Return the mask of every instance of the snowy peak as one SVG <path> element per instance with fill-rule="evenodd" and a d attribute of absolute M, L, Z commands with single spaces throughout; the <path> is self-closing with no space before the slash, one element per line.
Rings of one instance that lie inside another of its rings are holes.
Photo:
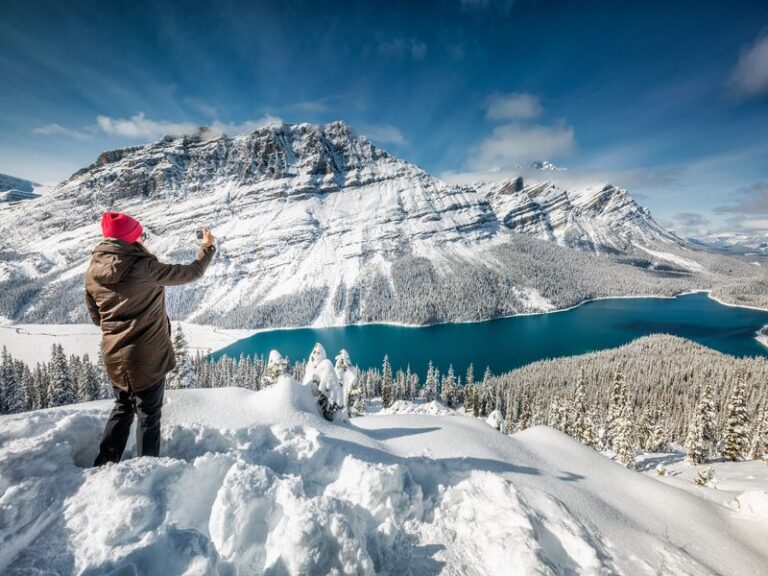
<path fill-rule="evenodd" d="M 562 168 L 549 161 L 543 160 L 545 161 L 535 161 L 530 164 L 531 168 L 542 171 L 563 171 L 567 169 Z"/>
<path fill-rule="evenodd" d="M 98 223 L 104 210 L 124 211 L 139 218 L 150 235 L 148 248 L 167 261 L 189 261 L 194 254 L 195 229 L 207 225 L 220 239 L 219 253 L 204 278 L 193 285 L 169 291 L 169 306 L 174 317 L 226 327 L 325 326 L 384 320 L 417 324 L 476 319 L 553 309 L 552 275 L 562 271 L 558 246 L 546 246 L 549 269 L 522 274 L 530 254 L 522 235 L 602 254 L 641 254 L 644 263 L 650 254 L 667 254 L 657 244 L 682 245 L 683 241 L 662 230 L 625 190 L 613 186 L 579 189 L 565 188 L 547 179 L 518 178 L 501 183 L 481 183 L 475 187 L 451 185 L 377 147 L 341 121 L 324 125 L 288 124 L 266 126 L 248 134 L 230 137 L 204 130 L 194 136 L 168 136 L 148 145 L 104 152 L 95 162 L 37 200 L 6 205 L 0 213 L 0 229 L 13 230 L 0 264 L 0 315 L 30 322 L 72 322 L 85 320 L 81 294 L 83 272 L 101 233 Z M 580 295 L 571 293 L 563 303 L 570 304 Z M 611 263 L 595 260 L 594 265 L 603 269 Z"/>
<path fill-rule="evenodd" d="M 597 251 L 626 252 L 636 245 L 651 246 L 657 243 L 687 245 L 684 241 L 659 226 L 653 219 L 649 211 L 635 202 L 626 190 L 610 184 L 599 187 L 588 187 L 580 189 L 567 189 L 556 183 L 548 180 L 528 180 L 521 176 L 500 183 L 482 182 L 474 185 L 490 202 L 498 218 L 508 230 L 542 239 L 554 241 L 561 245 Z"/>
<path fill-rule="evenodd" d="M 35 187 L 40 185 L 31 181 L 11 176 L 4 174 L 0 174 L 0 192 L 3 192 L 11 190 L 17 190 L 21 192 L 33 193 Z"/>
<path fill-rule="evenodd" d="M 145 146 L 105 152 L 91 166 L 74 174 L 62 187 L 99 191 L 104 200 L 131 197 L 149 197 L 179 193 L 204 193 L 207 186 L 224 182 L 240 186 L 250 185 L 269 180 L 300 179 L 302 183 L 293 190 L 299 194 L 309 188 L 331 191 L 346 186 L 362 185 L 374 181 L 377 175 L 368 170 L 375 165 L 389 165 L 390 173 L 410 166 L 395 159 L 363 137 L 356 136 L 348 125 L 342 122 L 334 122 L 323 126 L 304 124 L 285 124 L 268 126 L 240 136 L 211 135 L 203 131 L 199 135 L 167 137 Z"/>
<path fill-rule="evenodd" d="M 35 188 L 41 186 L 31 181 L 3 174 L 0 174 L 0 204 L 20 202 L 26 200 L 31 200 L 40 196 L 34 192 Z"/>

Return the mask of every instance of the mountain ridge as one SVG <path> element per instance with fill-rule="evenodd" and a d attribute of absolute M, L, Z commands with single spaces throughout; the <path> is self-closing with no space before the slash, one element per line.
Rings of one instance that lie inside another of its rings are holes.
<path fill-rule="evenodd" d="M 375 146 L 341 121 L 324 125 L 298 124 L 271 125 L 240 136 L 168 136 L 147 145 L 103 152 L 92 165 L 78 171 L 44 197 L 0 210 L 0 231 L 13 240 L 0 256 L 0 314 L 18 321 L 82 321 L 81 280 L 91 247 L 101 237 L 98 224 L 102 210 L 123 210 L 138 216 L 151 236 L 148 246 L 161 257 L 177 261 L 192 257 L 195 229 L 206 224 L 223 240 L 210 272 L 197 284 L 168 291 L 173 316 L 225 326 L 263 327 L 348 324 L 378 321 L 418 324 L 480 319 L 560 308 L 588 298 L 641 292 L 668 295 L 693 288 L 711 288 L 722 262 L 666 232 L 622 188 L 606 187 L 590 197 L 563 190 L 555 185 L 521 182 L 521 190 L 451 185 Z"/>

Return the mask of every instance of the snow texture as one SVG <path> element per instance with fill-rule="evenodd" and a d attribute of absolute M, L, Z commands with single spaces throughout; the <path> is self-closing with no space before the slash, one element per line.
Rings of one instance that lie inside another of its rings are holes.
<path fill-rule="evenodd" d="M 235 388 L 168 391 L 164 414 L 162 458 L 133 458 L 133 440 L 123 463 L 90 469 L 110 403 L 103 401 L 0 418 L 0 570 L 4 575 L 45 574 L 469 574 L 762 574 L 768 559 L 768 534 L 762 497 L 741 490 L 739 513 L 730 500 L 723 502 L 672 484 L 680 479 L 659 479 L 630 471 L 550 428 L 538 427 L 507 437 L 476 418 L 459 415 L 394 414 L 362 417 L 337 425 L 321 418 L 311 389 L 285 376 L 259 393 Z"/>
<path fill-rule="evenodd" d="M 73 354 L 80 356 L 87 353 L 91 358 L 97 358 L 101 343 L 102 333 L 100 328 L 90 324 L 70 324 L 64 325 L 48 324 L 12 324 L 6 319 L 0 318 L 0 348 L 5 346 L 13 357 L 32 366 L 38 362 L 47 362 L 50 358 L 52 344 L 61 344 L 67 357 Z M 188 343 L 188 349 L 192 357 L 198 352 L 206 354 L 223 348 L 238 340 L 254 335 L 255 330 L 225 329 L 182 322 L 181 326 Z"/>

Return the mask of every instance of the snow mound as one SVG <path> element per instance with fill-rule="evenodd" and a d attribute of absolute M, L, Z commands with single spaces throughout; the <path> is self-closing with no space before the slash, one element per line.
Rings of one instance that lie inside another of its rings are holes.
<path fill-rule="evenodd" d="M 285 377 L 261 392 L 234 389 L 168 391 L 164 415 L 162 458 L 133 458 L 132 439 L 123 463 L 90 469 L 110 403 L 103 401 L 0 418 L 0 570 L 4 575 L 45 574 L 368 574 L 760 574 L 768 560 L 765 520 L 741 518 L 730 508 L 625 469 L 550 428 L 534 428 L 507 438 L 478 419 L 410 414 L 377 415 L 334 424 L 321 417 L 310 388 Z"/>
<path fill-rule="evenodd" d="M 425 402 L 402 400 L 395 400 L 390 407 L 381 409 L 377 414 L 382 415 L 403 414 L 432 415 L 436 416 L 441 415 L 450 415 L 458 413 L 456 410 L 449 408 L 440 402 L 435 400 L 429 402 Z"/>
<path fill-rule="evenodd" d="M 768 521 L 768 493 L 762 490 L 748 490 L 738 495 L 735 499 L 734 506 L 742 515 L 746 517 Z"/>

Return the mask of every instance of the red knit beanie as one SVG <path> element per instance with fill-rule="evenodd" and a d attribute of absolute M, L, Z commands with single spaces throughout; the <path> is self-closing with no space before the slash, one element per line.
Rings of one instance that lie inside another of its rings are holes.
<path fill-rule="evenodd" d="M 143 230 L 142 226 L 137 220 L 126 214 L 113 212 L 104 212 L 102 219 L 101 224 L 104 237 L 117 239 L 129 243 L 133 243 L 137 241 L 142 234 Z"/>

